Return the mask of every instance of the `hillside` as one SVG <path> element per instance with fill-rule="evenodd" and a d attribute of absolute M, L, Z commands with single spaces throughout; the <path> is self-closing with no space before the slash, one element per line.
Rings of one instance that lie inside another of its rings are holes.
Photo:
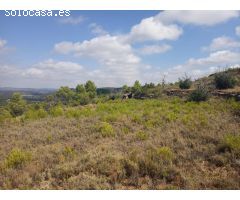
<path fill-rule="evenodd" d="M 226 69 L 228 70 L 218 72 L 211 74 L 210 75 L 199 79 L 195 81 L 194 82 L 194 86 L 195 86 L 201 82 L 203 82 L 211 88 L 214 88 L 213 81 L 214 83 L 214 76 L 216 76 L 218 74 L 222 73 L 227 74 L 233 77 L 237 80 L 237 87 L 239 91 L 240 83 L 240 68 L 229 68 L 231 69 Z"/>
<path fill-rule="evenodd" d="M 178 98 L 164 98 L 160 100 L 143 100 L 110 101 L 82 107 L 67 107 L 57 109 L 49 115 L 37 115 L 29 119 L 30 115 L 6 121 L 0 125 L 0 189 L 7 189 L 240 189 L 240 132 L 239 103 L 233 100 L 215 99 L 200 103 L 188 102 Z"/>
<path fill-rule="evenodd" d="M 96 88 L 94 82 L 89 80 L 85 84 L 77 85 L 76 88 L 62 87 L 57 90 L 43 90 L 21 89 L 22 94 L 14 93 L 0 108 L 0 189 L 240 189 L 240 110 L 239 91 L 240 69 L 232 69 L 208 76 L 192 82 L 188 79 L 179 83 L 166 85 L 160 84 L 156 85 L 152 83 L 143 85 L 137 80 L 132 87 L 126 86 L 122 88 Z M 216 76 L 220 76 L 220 87 L 230 87 L 222 90 L 214 81 Z M 29 96 L 38 96 L 38 102 L 24 100 Z M 15 90 L 10 88 L 3 90 L 6 94 Z M 183 86 L 189 89 L 178 89 Z M 39 97 L 44 97 L 40 103 Z"/>

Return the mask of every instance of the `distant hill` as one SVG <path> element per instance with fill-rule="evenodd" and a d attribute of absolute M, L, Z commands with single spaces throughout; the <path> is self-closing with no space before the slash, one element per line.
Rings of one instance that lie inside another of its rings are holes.
<path fill-rule="evenodd" d="M 50 94 L 51 94 L 56 91 L 56 89 L 40 88 L 42 89 L 30 88 L 15 88 L 7 87 L 4 87 L 0 88 L 0 101 L 3 102 L 4 102 L 11 97 L 13 93 L 17 92 L 21 93 L 26 100 L 34 102 L 35 101 L 43 101 L 45 97 L 46 96 Z"/>

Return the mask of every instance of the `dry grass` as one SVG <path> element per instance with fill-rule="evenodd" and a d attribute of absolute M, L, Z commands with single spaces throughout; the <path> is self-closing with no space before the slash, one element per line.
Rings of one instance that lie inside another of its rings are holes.
<path fill-rule="evenodd" d="M 51 112 L 51 116 L 45 116 L 37 120 L 25 118 L 8 121 L 0 125 L 0 189 L 6 189 L 132 189 L 240 189 L 240 164 L 239 143 L 240 127 L 238 111 L 239 103 L 231 101 L 211 99 L 207 102 L 193 103 L 174 98 L 163 100 L 141 100 L 115 101 L 82 107 L 58 109 Z M 27 156 L 31 154 L 31 159 Z"/>

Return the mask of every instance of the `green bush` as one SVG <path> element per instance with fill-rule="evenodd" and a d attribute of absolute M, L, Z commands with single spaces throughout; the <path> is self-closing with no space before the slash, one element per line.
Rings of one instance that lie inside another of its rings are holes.
<path fill-rule="evenodd" d="M 55 117 L 62 116 L 64 113 L 64 111 L 62 107 L 60 106 L 54 106 L 56 107 L 52 107 L 49 112 L 51 116 Z"/>
<path fill-rule="evenodd" d="M 240 135 L 237 135 L 229 134 L 225 136 L 224 139 L 224 143 L 225 147 L 231 150 L 231 151 L 240 155 Z"/>
<path fill-rule="evenodd" d="M 6 120 L 7 119 L 11 118 L 12 117 L 9 111 L 3 108 L 0 108 L 0 123 Z"/>
<path fill-rule="evenodd" d="M 68 146 L 64 148 L 63 154 L 65 157 L 66 158 L 70 159 L 74 158 L 74 157 L 76 154 L 75 150 L 71 147 L 68 147 Z"/>
<path fill-rule="evenodd" d="M 216 74 L 214 78 L 215 86 L 218 89 L 223 89 L 234 88 L 235 84 L 236 86 L 236 81 L 234 77 L 229 74 L 225 73 L 219 73 L 221 74 Z"/>
<path fill-rule="evenodd" d="M 180 79 L 179 80 L 179 87 L 182 89 L 189 89 L 191 87 L 192 83 L 191 78 L 190 78 L 186 76 L 184 78 Z"/>
<path fill-rule="evenodd" d="M 15 117 L 20 116 L 25 112 L 26 108 L 26 101 L 24 100 L 23 99 L 20 93 L 14 93 L 10 99 L 10 100 L 7 106 L 8 106 L 8 108 L 12 116 Z"/>
<path fill-rule="evenodd" d="M 71 118 L 79 118 L 80 117 L 82 113 L 80 112 L 82 111 L 77 108 L 68 108 L 65 113 L 66 117 Z"/>
<path fill-rule="evenodd" d="M 24 166 L 28 161 L 30 161 L 32 156 L 31 155 L 29 152 L 26 152 L 22 150 L 17 149 L 13 149 L 9 154 L 6 159 L 5 162 L 6 166 L 9 168 L 20 168 Z"/>
<path fill-rule="evenodd" d="M 58 91 L 56 92 L 55 97 L 58 98 L 56 99 L 62 103 L 62 104 L 67 105 L 71 103 L 73 99 L 75 94 L 73 90 L 68 87 L 60 87 Z"/>
<path fill-rule="evenodd" d="M 80 94 L 80 100 L 79 100 L 81 105 L 86 105 L 90 103 L 90 95 L 89 97 L 88 93 L 84 93 L 86 94 Z"/>
<path fill-rule="evenodd" d="M 39 110 L 32 110 L 32 109 L 27 111 L 25 114 L 25 119 L 31 119 L 35 120 L 47 117 L 48 115 L 48 114 L 44 109 L 40 108 Z"/>
<path fill-rule="evenodd" d="M 110 137 L 115 136 L 115 133 L 113 127 L 111 126 L 112 125 L 106 122 L 101 122 L 98 126 L 98 130 L 102 135 L 104 137 Z"/>
<path fill-rule="evenodd" d="M 173 152 L 172 151 L 169 147 L 161 147 L 157 149 L 157 155 L 164 161 L 171 162 L 174 156 Z"/>
<path fill-rule="evenodd" d="M 137 132 L 136 136 L 138 140 L 147 140 L 149 136 L 147 133 L 140 131 L 138 132 Z"/>
<path fill-rule="evenodd" d="M 208 100 L 209 96 L 209 93 L 207 89 L 203 86 L 198 86 L 197 89 L 192 92 L 189 96 L 188 100 L 191 101 L 199 102 Z"/>

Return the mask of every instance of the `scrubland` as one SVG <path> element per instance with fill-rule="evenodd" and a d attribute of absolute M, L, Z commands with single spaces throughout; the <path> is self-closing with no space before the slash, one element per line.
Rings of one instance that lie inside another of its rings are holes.
<path fill-rule="evenodd" d="M 30 110 L 20 117 L 6 119 L 1 121 L 0 126 L 0 189 L 240 189 L 240 103 L 232 99 L 228 100 L 212 98 L 204 102 L 189 102 L 179 98 L 171 97 L 141 100 L 131 99 L 110 101 L 82 106 L 71 107 L 65 106 L 55 106 L 48 112 L 40 108 L 34 111 Z"/>

